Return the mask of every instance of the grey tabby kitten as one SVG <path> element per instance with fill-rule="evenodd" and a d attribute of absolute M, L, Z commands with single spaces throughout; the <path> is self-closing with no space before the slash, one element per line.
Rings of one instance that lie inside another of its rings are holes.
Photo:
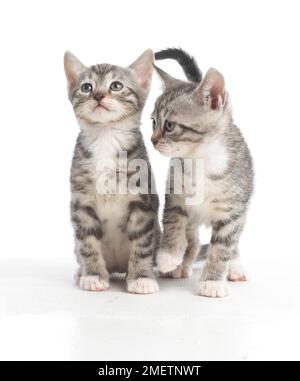
<path fill-rule="evenodd" d="M 157 59 L 174 58 L 181 64 L 190 82 L 175 79 L 159 68 L 156 69 L 164 84 L 164 93 L 157 99 L 153 113 L 153 130 L 152 141 L 156 149 L 164 155 L 182 160 L 188 158 L 195 160 L 200 158 L 204 163 L 203 186 L 203 200 L 196 205 L 186 205 L 186 193 L 178 194 L 174 192 L 172 171 L 170 178 L 170 194 L 166 194 L 163 222 L 164 228 L 161 247 L 158 253 L 158 267 L 161 272 L 173 277 L 189 277 L 192 272 L 192 265 L 199 253 L 198 226 L 204 224 L 212 226 L 212 235 L 207 254 L 207 260 L 201 276 L 197 291 L 199 295 L 211 297 L 225 297 L 229 291 L 226 279 L 233 281 L 245 281 L 247 277 L 240 263 L 238 244 L 245 222 L 246 213 L 253 188 L 253 172 L 251 156 L 246 143 L 240 131 L 233 121 L 229 97 L 222 74 L 211 68 L 201 82 L 201 73 L 194 59 L 182 50 L 168 49 L 156 54 Z M 190 172 L 183 175 L 187 177 L 193 176 Z"/>
<path fill-rule="evenodd" d="M 147 49 L 130 67 L 123 67 L 107 64 L 102 64 L 86 67 L 71 53 L 65 52 L 64 63 L 65 71 L 68 82 L 68 94 L 81 130 L 78 137 L 74 153 L 71 172 L 71 216 L 75 234 L 75 251 L 79 265 L 76 280 L 81 289 L 92 291 L 101 291 L 109 288 L 109 274 L 113 272 L 127 272 L 127 290 L 132 293 L 145 294 L 159 291 L 153 272 L 153 259 L 157 249 L 159 236 L 158 211 L 158 197 L 147 189 L 137 194 L 116 192 L 110 181 L 117 174 L 124 177 L 127 184 L 137 171 L 128 171 L 129 163 L 135 159 L 144 159 L 150 174 L 151 170 L 146 150 L 139 127 L 141 115 L 150 87 L 153 68 L 153 52 Z M 119 153 L 127 153 L 127 159 Z M 117 185 L 121 185 L 119 175 Z"/>

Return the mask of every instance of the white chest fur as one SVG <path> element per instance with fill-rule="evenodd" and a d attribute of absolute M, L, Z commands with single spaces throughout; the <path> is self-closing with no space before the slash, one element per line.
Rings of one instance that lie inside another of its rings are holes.
<path fill-rule="evenodd" d="M 201 195 L 201 199 L 199 199 L 199 203 L 189 206 L 190 211 L 196 220 L 203 224 L 210 225 L 212 219 L 216 219 L 216 206 L 222 207 L 223 205 L 217 205 L 211 201 L 218 199 L 222 199 L 224 195 L 224 187 L 222 181 L 212 180 L 210 176 L 215 176 L 222 175 L 228 166 L 229 154 L 225 145 L 221 140 L 215 140 L 210 143 L 203 146 L 196 152 L 194 158 L 203 161 L 199 167 L 204 172 L 198 177 L 202 180 L 199 184 L 202 188 L 198 190 L 198 194 Z"/>
<path fill-rule="evenodd" d="M 127 169 L 127 164 L 126 151 L 132 146 L 136 137 L 126 126 L 119 126 L 118 128 L 104 127 L 94 131 L 89 131 L 89 134 L 85 138 L 85 144 L 87 144 L 88 148 L 92 155 L 90 162 L 94 180 L 95 180 L 97 194 L 112 194 L 116 193 L 117 172 L 122 168 Z"/>
<path fill-rule="evenodd" d="M 205 175 L 220 175 L 226 170 L 229 158 L 229 154 L 225 145 L 221 139 L 214 139 L 214 140 L 205 144 L 198 149 L 195 153 L 195 157 L 203 161 L 203 165 L 205 173 Z"/>

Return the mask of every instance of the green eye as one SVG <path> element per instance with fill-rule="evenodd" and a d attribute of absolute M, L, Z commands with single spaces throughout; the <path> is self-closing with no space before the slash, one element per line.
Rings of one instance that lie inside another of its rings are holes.
<path fill-rule="evenodd" d="M 81 91 L 85 93 L 88 93 L 92 91 L 92 89 L 93 89 L 91 84 L 89 83 L 84 83 L 81 87 Z"/>
<path fill-rule="evenodd" d="M 118 92 L 116 91 L 119 91 L 123 89 L 123 84 L 117 81 L 113 82 L 112 82 L 110 86 L 110 90 Z"/>
<path fill-rule="evenodd" d="M 171 132 L 175 129 L 176 125 L 176 123 L 169 120 L 167 120 L 166 119 L 165 124 L 164 126 L 167 132 Z"/>

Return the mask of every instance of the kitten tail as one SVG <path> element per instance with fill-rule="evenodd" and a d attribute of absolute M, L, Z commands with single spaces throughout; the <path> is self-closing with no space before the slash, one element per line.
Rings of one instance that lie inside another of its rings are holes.
<path fill-rule="evenodd" d="M 200 83 L 202 79 L 202 74 L 194 57 L 193 57 L 186 52 L 180 48 L 168 48 L 155 53 L 155 60 L 174 59 L 179 63 L 183 70 L 188 80 L 193 82 Z"/>

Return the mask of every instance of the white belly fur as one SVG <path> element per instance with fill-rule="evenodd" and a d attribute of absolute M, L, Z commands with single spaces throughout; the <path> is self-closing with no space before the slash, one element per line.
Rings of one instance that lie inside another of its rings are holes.
<path fill-rule="evenodd" d="M 122 131 L 127 129 L 125 125 L 123 129 L 114 130 L 109 128 L 105 128 L 95 132 L 95 136 L 92 135 L 91 143 L 88 148 L 93 152 L 93 162 L 96 193 L 95 192 L 97 214 L 103 225 L 103 237 L 101 241 L 102 251 L 103 256 L 106 263 L 107 270 L 110 272 L 127 272 L 130 252 L 130 243 L 126 229 L 128 213 L 128 205 L 130 201 L 136 199 L 136 196 L 131 195 L 105 194 L 107 190 L 102 189 L 102 181 L 97 181 L 100 179 L 104 180 L 115 174 L 115 165 L 109 166 L 116 160 L 115 164 L 121 164 L 122 160 L 116 159 L 118 151 L 123 151 L 120 145 L 121 141 L 123 147 L 126 147 L 126 143 L 130 145 L 130 138 Z M 105 158 L 105 169 L 100 166 Z M 122 232 L 122 226 L 126 228 Z M 111 193 L 116 193 L 113 189 Z"/>
<path fill-rule="evenodd" d="M 126 221 L 128 214 L 127 210 L 128 204 L 128 196 L 110 195 L 97 196 L 97 213 L 103 225 L 103 233 L 104 231 L 102 242 L 102 251 L 106 264 L 108 272 L 126 272 L 128 267 L 129 254 L 130 254 L 129 246 L 130 242 L 127 233 L 122 231 L 122 226 L 126 226 Z"/>

